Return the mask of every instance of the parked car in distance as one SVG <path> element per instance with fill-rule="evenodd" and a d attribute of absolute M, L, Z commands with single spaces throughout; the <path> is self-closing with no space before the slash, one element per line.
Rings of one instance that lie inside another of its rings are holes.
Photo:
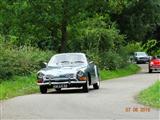
<path fill-rule="evenodd" d="M 59 91 L 63 88 L 78 87 L 82 87 L 82 88 L 84 92 L 88 92 L 89 90 L 89 86 L 92 85 L 94 89 L 99 89 L 100 83 L 99 74 L 97 66 L 92 62 L 89 62 L 84 53 L 64 53 L 60 54 L 57 54 L 52 57 L 48 63 L 46 63 L 46 67 L 37 72 L 37 83 L 39 86 L 41 94 L 42 93 L 47 93 L 47 89 L 50 88 L 54 88 L 58 91 Z"/>
<path fill-rule="evenodd" d="M 154 69 L 155 70 L 160 70 L 160 55 L 153 57 L 152 58 L 149 63 L 148 65 L 149 65 L 148 69 L 149 67 L 149 73 L 152 73 Z"/>
<path fill-rule="evenodd" d="M 142 52 L 134 52 L 133 58 L 134 60 L 137 64 L 140 63 L 144 63 L 149 62 L 150 58 L 147 54 L 148 53 Z"/>

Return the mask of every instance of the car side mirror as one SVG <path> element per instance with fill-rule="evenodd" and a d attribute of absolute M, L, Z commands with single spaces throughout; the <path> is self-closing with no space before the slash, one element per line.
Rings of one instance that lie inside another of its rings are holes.
<path fill-rule="evenodd" d="M 47 62 L 43 62 L 44 65 L 47 66 Z"/>
<path fill-rule="evenodd" d="M 47 63 L 45 62 L 41 62 L 40 65 L 41 68 L 46 68 L 47 67 Z"/>

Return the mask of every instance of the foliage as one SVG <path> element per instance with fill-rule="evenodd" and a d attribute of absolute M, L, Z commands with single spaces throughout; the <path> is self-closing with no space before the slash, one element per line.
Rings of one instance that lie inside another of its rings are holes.
<path fill-rule="evenodd" d="M 127 59 L 121 57 L 125 52 L 119 53 L 112 52 L 112 53 L 109 51 L 119 51 L 119 49 L 121 49 L 124 42 L 124 35 L 121 35 L 116 27 L 115 23 L 112 23 L 108 14 L 107 14 L 104 16 L 96 15 L 96 16 L 80 22 L 73 26 L 74 27 L 70 26 L 69 31 L 71 33 L 70 40 L 68 46 L 71 50 L 72 51 L 82 51 L 87 53 L 89 57 L 93 60 L 102 68 L 113 69 L 117 69 L 123 66 L 123 60 L 125 63 Z M 107 21 L 109 22 L 104 22 Z"/>
<path fill-rule="evenodd" d="M 72 36 L 70 39 L 74 42 L 70 44 L 72 46 L 73 50 L 73 51 L 77 50 L 77 45 L 74 49 L 74 47 L 77 43 L 81 48 L 78 49 L 82 50 L 89 49 L 89 50 L 94 48 L 98 51 L 102 51 L 109 50 L 109 49 L 119 45 L 123 42 L 124 38 L 124 36 L 119 34 L 119 30 L 117 28 L 116 30 L 116 25 L 110 21 L 109 15 L 106 14 L 105 16 L 101 16 L 97 15 L 95 17 L 87 19 L 87 20 L 82 21 L 74 26 L 72 27 L 70 32 Z M 105 22 L 106 20 L 107 22 L 107 23 Z M 76 28 L 76 32 L 75 30 Z"/>
<path fill-rule="evenodd" d="M 126 62 L 127 61 L 123 59 L 120 55 L 121 54 L 119 54 L 114 51 L 111 51 L 111 50 L 107 52 L 102 54 L 101 56 L 102 58 L 101 66 L 104 66 L 104 69 L 115 70 L 116 70 L 125 66 L 129 64 Z"/>
<path fill-rule="evenodd" d="M 145 42 L 147 39 L 151 39 L 157 37 L 153 34 L 155 30 L 156 34 L 158 31 L 157 32 L 159 26 L 160 20 L 160 1 L 158 0 L 132 0 L 128 6 L 124 9 L 123 10 L 121 14 L 116 17 L 121 17 L 116 21 L 119 23 L 120 29 L 121 29 L 123 33 L 127 35 L 129 41 L 130 40 L 143 41 L 145 44 Z"/>
<path fill-rule="evenodd" d="M 40 51 L 40 50 L 36 48 L 23 46 L 24 47 L 17 47 L 7 44 L 9 45 L 0 44 L 0 52 L 1 56 L 0 61 L 0 79 L 3 79 L 8 78 L 14 75 L 25 75 L 30 74 L 40 68 L 40 66 L 41 62 L 46 61 L 53 55 L 53 53 L 49 51 Z"/>
<path fill-rule="evenodd" d="M 142 48 L 142 43 L 136 42 L 132 43 L 131 43 L 125 46 L 125 51 L 127 51 L 129 55 L 133 54 L 133 52 L 141 51 L 145 50 Z"/>
<path fill-rule="evenodd" d="M 124 63 L 128 61 L 128 54 L 136 50 L 144 50 L 140 47 L 145 46 L 144 49 L 149 53 L 154 54 L 158 53 L 159 49 L 160 41 L 159 33 L 160 29 L 160 4 L 159 0 L 90 0 L 15 0 L 17 1 L 9 0 L 1 0 L 0 9 L 0 37 L 4 37 L 3 41 L 6 45 L 11 44 L 17 49 L 22 48 L 27 49 L 21 46 L 30 46 L 35 47 L 41 50 L 50 50 L 58 52 L 85 52 L 95 60 L 97 64 L 103 68 L 112 69 L 116 69 L 122 67 Z M 156 40 L 156 45 L 150 47 L 152 40 Z M 10 54 L 14 51 L 15 53 L 17 52 L 9 48 L 11 50 L 6 51 Z M 16 64 L 15 58 L 17 57 L 10 57 Z M 25 70 L 32 71 L 27 69 L 32 66 L 26 66 Z M 26 55 L 26 60 L 30 61 L 28 55 Z M 17 64 L 24 63 L 22 62 L 17 60 Z M 13 72 L 11 70 L 6 74 L 8 75 Z M 24 56 L 20 54 L 19 56 Z M 109 60 L 104 60 L 107 58 Z M 6 54 L 6 58 L 8 57 Z"/>
<path fill-rule="evenodd" d="M 29 94 L 33 93 L 38 92 L 38 87 L 35 83 L 35 80 L 36 76 L 32 74 L 33 75 L 25 76 L 15 76 L 11 78 L 13 79 L 5 79 L 5 80 L 1 82 L 0 87 L 0 100 L 2 100 L 18 96 L 22 95 Z"/>
<path fill-rule="evenodd" d="M 2 0 L 0 19 L 0 29 L 1 27 L 0 34 L 1 34 L 5 36 L 5 41 L 10 41 L 9 36 L 13 36 L 16 37 L 16 41 L 13 43 L 19 46 L 26 44 L 26 43 L 40 48 L 43 49 L 52 49 L 58 52 L 58 51 L 63 48 L 60 47 L 65 47 L 66 42 L 67 38 L 65 35 L 67 34 L 66 27 L 74 21 L 76 14 L 81 11 L 82 8 L 84 8 L 86 3 L 85 0 L 52 0 L 54 1 L 48 0 L 36 0 L 32 1 L 30 0 L 12 1 L 6 0 Z"/>
<path fill-rule="evenodd" d="M 156 48 L 153 52 L 152 50 L 158 43 L 157 44 L 157 40 L 153 39 L 152 40 L 148 40 L 145 44 L 143 44 L 142 48 L 147 52 L 151 54 L 152 55 L 156 55 L 157 54 L 159 49 L 157 51 Z"/>
<path fill-rule="evenodd" d="M 160 96 L 160 81 L 157 81 L 157 82 L 148 88 L 140 92 L 137 98 L 140 103 L 150 106 L 157 108 L 160 108 L 160 98 L 159 100 Z"/>
<path fill-rule="evenodd" d="M 140 69 L 140 67 L 134 64 L 128 64 L 130 65 L 126 66 L 123 68 L 116 70 L 104 70 L 104 69 L 100 71 L 100 75 L 102 80 L 107 80 L 119 77 L 123 77 L 129 75 L 137 73 Z"/>

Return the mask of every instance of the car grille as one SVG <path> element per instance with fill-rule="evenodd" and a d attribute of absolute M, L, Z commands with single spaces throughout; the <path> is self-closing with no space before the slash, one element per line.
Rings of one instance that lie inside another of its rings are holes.
<path fill-rule="evenodd" d="M 69 79 L 74 78 L 74 74 L 64 74 L 66 75 L 55 76 L 51 75 L 47 75 L 43 78 L 46 80 L 50 80 L 63 79 Z"/>
<path fill-rule="evenodd" d="M 149 59 L 145 57 L 141 57 L 138 59 L 143 60 L 147 60 Z"/>

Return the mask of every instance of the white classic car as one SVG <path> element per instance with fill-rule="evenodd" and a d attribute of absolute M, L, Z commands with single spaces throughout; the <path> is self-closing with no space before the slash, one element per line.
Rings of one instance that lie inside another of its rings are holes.
<path fill-rule="evenodd" d="M 50 88 L 54 88 L 58 91 L 59 91 L 63 88 L 78 87 L 82 87 L 82 89 L 84 92 L 88 92 L 89 90 L 89 86 L 92 84 L 94 89 L 99 89 L 100 84 L 100 80 L 97 66 L 91 61 L 92 62 L 89 62 L 84 53 L 64 53 L 60 54 L 57 54 L 52 57 L 48 63 L 48 65 L 46 62 L 46 67 L 37 72 L 37 84 L 39 85 L 41 94 L 42 93 L 47 93 L 47 89 Z"/>

